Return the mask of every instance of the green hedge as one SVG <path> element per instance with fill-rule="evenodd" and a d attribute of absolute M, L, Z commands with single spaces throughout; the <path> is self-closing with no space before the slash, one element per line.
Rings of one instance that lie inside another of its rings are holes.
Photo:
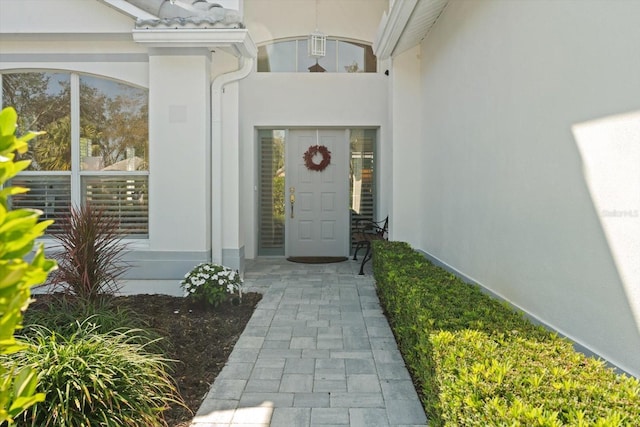
<path fill-rule="evenodd" d="M 601 362 L 574 351 L 571 343 L 530 322 L 507 305 L 480 291 L 479 287 L 465 283 L 456 276 L 431 263 L 404 242 L 374 242 L 373 268 L 381 302 L 386 311 L 405 361 L 419 387 L 419 392 L 431 424 L 435 426 L 485 426 L 490 425 L 521 426 L 594 426 L 640 425 L 640 382 L 634 378 L 617 374 Z"/>

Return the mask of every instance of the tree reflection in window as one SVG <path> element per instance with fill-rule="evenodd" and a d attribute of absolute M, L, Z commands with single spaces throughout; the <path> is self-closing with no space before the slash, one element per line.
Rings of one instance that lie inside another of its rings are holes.
<path fill-rule="evenodd" d="M 46 131 L 46 134 L 36 137 L 30 141 L 28 151 L 18 158 L 32 160 L 28 170 L 37 171 L 69 171 L 71 166 L 70 78 L 69 74 L 53 73 L 34 73 L 3 74 L 2 79 L 2 105 L 14 107 L 18 113 L 18 125 L 16 131 L 19 136 L 31 130 Z"/>
<path fill-rule="evenodd" d="M 68 213 L 69 205 L 84 203 L 99 204 L 119 218 L 122 233 L 142 237 L 148 236 L 148 90 L 103 78 L 76 73 L 42 72 L 0 73 L 2 82 L 1 105 L 15 107 L 19 118 L 17 134 L 21 135 L 30 130 L 43 131 L 47 133 L 31 140 L 27 152 L 19 158 L 31 160 L 30 167 L 15 178 L 16 185 L 23 185 L 32 191 L 12 197 L 13 208 L 33 208 L 42 210 L 46 219 L 56 219 Z M 79 112 L 70 106 L 79 104 Z M 48 231 L 55 232 L 55 224 Z"/>
<path fill-rule="evenodd" d="M 116 82 L 89 76 L 80 76 L 80 153 L 82 170 L 146 170 L 148 166 L 147 148 L 148 134 L 147 120 L 148 112 L 146 93 L 139 89 Z"/>

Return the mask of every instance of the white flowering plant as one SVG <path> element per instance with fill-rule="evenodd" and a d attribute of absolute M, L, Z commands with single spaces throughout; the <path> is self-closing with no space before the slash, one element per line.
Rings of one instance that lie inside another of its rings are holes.
<path fill-rule="evenodd" d="M 205 303 L 213 306 L 217 306 L 227 298 L 229 294 L 237 293 L 240 300 L 242 296 L 242 287 L 243 283 L 242 279 L 237 271 L 221 265 L 210 263 L 201 263 L 191 270 L 180 283 L 181 287 L 185 292 L 185 296 Z"/>

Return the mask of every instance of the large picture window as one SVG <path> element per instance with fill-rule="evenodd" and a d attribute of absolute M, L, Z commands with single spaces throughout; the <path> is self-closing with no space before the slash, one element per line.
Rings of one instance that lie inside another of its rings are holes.
<path fill-rule="evenodd" d="M 2 85 L 1 101 L 3 107 L 13 106 L 18 114 L 18 136 L 33 129 L 47 133 L 30 141 L 28 151 L 20 158 L 32 160 L 29 168 L 13 179 L 11 184 L 30 188 L 29 193 L 13 196 L 11 200 L 12 208 L 35 208 L 43 211 L 43 219 L 55 219 L 67 213 L 71 204 L 87 203 L 119 218 L 121 233 L 132 237 L 143 238 L 148 237 L 148 90 L 99 77 L 74 73 L 40 72 L 0 74 Z M 57 230 L 55 222 L 48 231 Z"/>

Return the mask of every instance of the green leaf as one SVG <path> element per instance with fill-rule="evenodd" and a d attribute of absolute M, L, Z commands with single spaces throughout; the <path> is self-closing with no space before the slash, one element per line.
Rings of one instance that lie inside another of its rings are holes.
<path fill-rule="evenodd" d="M 14 401 L 10 408 L 9 413 L 12 418 L 16 417 L 25 410 L 30 407 L 37 403 L 45 401 L 45 393 L 36 393 L 36 394 L 19 397 Z"/>
<path fill-rule="evenodd" d="M 8 107 L 0 111 L 0 137 L 14 137 L 15 132 L 17 127 L 17 114 L 14 108 Z"/>
<path fill-rule="evenodd" d="M 15 378 L 14 383 L 14 392 L 15 396 L 20 397 L 30 396 L 34 394 L 37 386 L 37 373 L 32 368 L 28 367 L 23 367 L 18 373 Z"/>
<path fill-rule="evenodd" d="M 31 348 L 15 338 L 14 331 L 21 327 L 23 312 L 30 302 L 30 287 L 46 280 L 47 273 L 55 267 L 55 263 L 44 258 L 42 246 L 39 246 L 31 263 L 23 260 L 33 247 L 35 239 L 42 234 L 51 221 L 38 222 L 41 212 L 27 209 L 7 210 L 7 200 L 9 196 L 26 192 L 25 188 L 9 186 L 0 190 L 0 355 L 18 355 Z M 5 368 L 4 361 L 0 366 L 0 423 L 7 421 L 12 424 L 14 418 L 31 406 L 44 400 L 44 393 L 35 393 L 38 380 L 37 372 L 23 363 L 17 373 L 12 369 Z M 17 115 L 15 109 L 10 107 L 0 110 L 0 186 L 30 165 L 30 160 L 15 161 L 15 152 L 24 153 L 28 147 L 27 141 L 41 133 L 31 132 L 19 138 L 14 137 L 17 126 Z"/>
<path fill-rule="evenodd" d="M 4 188 L 0 190 L 0 197 L 6 197 L 18 194 L 22 194 L 27 192 L 30 190 L 29 189 L 21 187 L 12 186 L 10 187 L 4 187 Z"/>

